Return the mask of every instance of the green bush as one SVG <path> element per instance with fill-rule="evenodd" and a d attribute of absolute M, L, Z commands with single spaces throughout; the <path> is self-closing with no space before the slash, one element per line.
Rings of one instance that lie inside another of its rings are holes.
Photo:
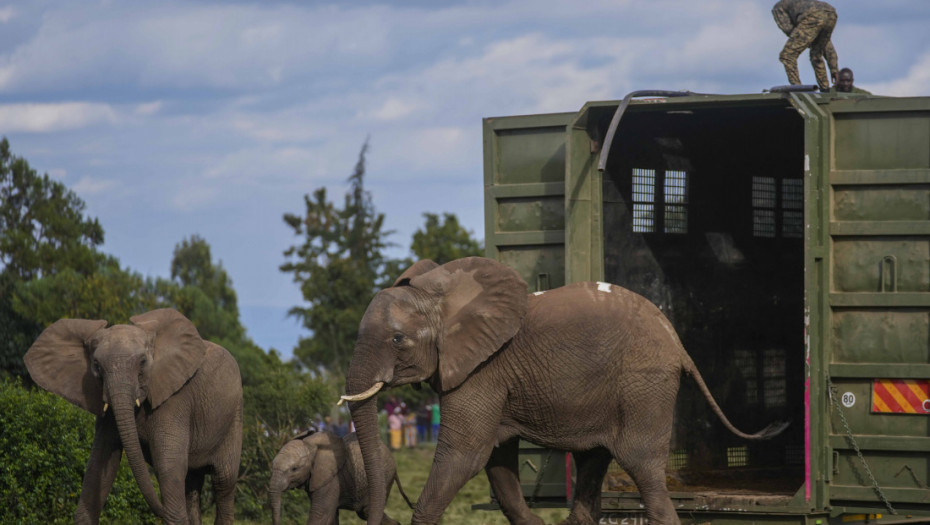
<path fill-rule="evenodd" d="M 30 523 L 72 523 L 94 435 L 94 416 L 43 390 L 23 388 L 13 379 L 0 380 L 0 523 L 9 524 Z M 101 521 L 105 523 L 157 523 L 141 494 L 127 464 L 124 460 L 105 505 Z"/>

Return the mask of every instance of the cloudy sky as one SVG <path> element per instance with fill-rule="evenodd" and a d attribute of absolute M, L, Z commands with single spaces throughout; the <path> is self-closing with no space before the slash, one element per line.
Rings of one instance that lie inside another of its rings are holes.
<path fill-rule="evenodd" d="M 106 230 L 104 250 L 143 275 L 168 277 L 173 246 L 194 233 L 204 237 L 232 278 L 248 333 L 260 345 L 289 355 L 302 330 L 285 311 L 302 300 L 295 284 L 278 270 L 284 249 L 298 241 L 281 219 L 284 212 L 303 213 L 302 196 L 324 185 L 339 203 L 363 141 L 370 136 L 366 183 L 398 246 L 393 255 L 406 256 L 412 233 L 423 224 L 422 212 L 454 212 L 477 237 L 483 237 L 481 118 L 494 116 L 578 110 L 587 100 L 618 99 L 638 88 L 725 93 L 756 93 L 787 81 L 777 56 L 785 39 L 769 15 L 774 0 L 463 0 L 252 2 L 211 1 L 159 2 L 41 0 L 0 2 L 0 135 L 9 138 L 13 152 L 77 192 Z M 854 68 L 857 84 L 876 93 L 899 96 L 930 96 L 930 0 L 833 0 L 840 17 L 833 39 L 842 65 Z M 806 53 L 799 61 L 802 82 L 815 83 Z"/>

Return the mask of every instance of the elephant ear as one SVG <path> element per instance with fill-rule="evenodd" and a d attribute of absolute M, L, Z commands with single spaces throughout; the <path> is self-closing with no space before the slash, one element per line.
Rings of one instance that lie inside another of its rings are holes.
<path fill-rule="evenodd" d="M 337 476 L 340 469 L 345 468 L 345 450 L 342 439 L 329 432 L 317 432 L 309 437 L 304 439 L 303 442 L 310 453 L 311 461 L 310 476 L 307 491 L 312 492 L 318 490 Z"/>
<path fill-rule="evenodd" d="M 154 335 L 153 361 L 148 388 L 148 399 L 153 408 L 158 407 L 185 384 L 201 366 L 207 349 L 206 345 L 193 323 L 175 309 L 158 309 L 130 318 L 131 323 Z"/>
<path fill-rule="evenodd" d="M 493 260 L 479 257 L 470 257 L 450 262 L 410 280 L 410 285 L 439 296 L 439 303 L 443 328 L 438 344 L 439 386 L 444 391 L 454 388 L 461 384 L 469 374 L 496 352 L 518 332 L 527 308 L 527 285 L 515 270 Z"/>
<path fill-rule="evenodd" d="M 404 286 L 408 285 L 411 279 L 439 267 L 439 265 L 433 261 L 428 259 L 422 259 L 411 266 L 393 283 L 393 287 Z"/>
<path fill-rule="evenodd" d="M 98 331 L 106 326 L 107 320 L 62 319 L 54 323 L 44 330 L 26 353 L 24 359 L 26 366 L 33 381 L 41 387 L 60 396 L 73 404 L 98 416 L 103 415 L 102 386 L 92 372 L 90 355 L 86 342 Z"/>

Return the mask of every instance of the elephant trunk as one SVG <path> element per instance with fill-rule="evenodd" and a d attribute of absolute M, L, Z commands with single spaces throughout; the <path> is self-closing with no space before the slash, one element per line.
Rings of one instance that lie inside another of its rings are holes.
<path fill-rule="evenodd" d="M 112 398 L 114 415 L 121 442 L 132 472 L 143 496 L 153 512 L 159 517 L 165 518 L 165 512 L 153 485 L 142 451 L 137 432 L 133 405 L 135 402 L 129 394 L 118 394 Z"/>
<path fill-rule="evenodd" d="M 282 494 L 280 490 L 269 490 L 269 494 L 272 510 L 272 521 L 273 525 L 279 525 L 280 521 L 281 502 Z"/>
<path fill-rule="evenodd" d="M 355 425 L 360 449 L 363 459 L 368 482 L 369 506 L 368 525 L 379 525 L 382 521 L 386 497 L 385 475 L 381 453 L 382 446 L 377 418 L 377 397 L 371 397 L 363 401 L 349 403 Z"/>

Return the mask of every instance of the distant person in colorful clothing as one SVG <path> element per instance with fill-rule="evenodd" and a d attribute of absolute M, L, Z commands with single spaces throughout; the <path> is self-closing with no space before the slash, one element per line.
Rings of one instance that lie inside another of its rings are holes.
<path fill-rule="evenodd" d="M 821 0 L 779 0 L 772 9 L 772 13 L 778 27 L 789 37 L 779 57 L 785 68 L 789 83 L 793 85 L 801 84 L 797 63 L 798 58 L 804 50 L 809 48 L 810 59 L 816 75 L 818 86 L 823 93 L 830 89 L 831 79 L 836 82 L 838 74 L 838 59 L 836 51 L 831 41 L 832 34 L 837 21 L 837 14 L 833 6 Z M 828 78 L 824 64 L 824 57 L 830 70 L 830 78 Z"/>
<path fill-rule="evenodd" d="M 416 412 L 416 423 L 418 438 L 419 442 L 424 443 L 427 441 L 429 434 L 429 429 L 431 422 L 431 418 L 432 416 L 429 405 L 422 405 Z"/>
<path fill-rule="evenodd" d="M 402 444 L 402 433 L 403 419 L 401 415 L 401 408 L 397 405 L 388 417 L 388 424 L 390 439 L 390 446 L 392 450 L 397 450 L 401 448 Z"/>
<path fill-rule="evenodd" d="M 431 437 L 433 442 L 436 442 L 438 438 L 440 423 L 440 406 L 438 402 L 434 400 L 431 405 L 431 425 L 432 435 Z"/>
<path fill-rule="evenodd" d="M 850 68 L 842 68 L 839 73 L 839 77 L 835 85 L 831 90 L 831 94 L 840 93 L 853 93 L 871 95 L 871 93 L 867 91 L 854 86 L 854 74 Z"/>

